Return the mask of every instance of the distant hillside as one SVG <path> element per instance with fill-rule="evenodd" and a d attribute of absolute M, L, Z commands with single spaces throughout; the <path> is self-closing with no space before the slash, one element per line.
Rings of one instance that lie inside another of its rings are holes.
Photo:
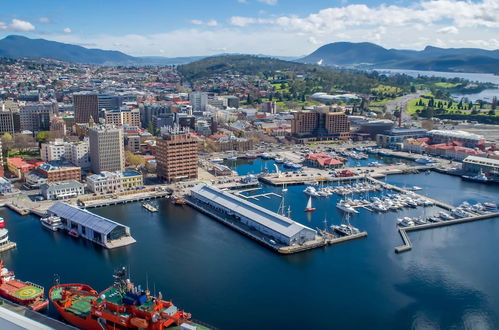
<path fill-rule="evenodd" d="M 0 57 L 15 58 L 47 58 L 76 63 L 97 64 L 129 64 L 137 62 L 136 58 L 117 51 L 94 49 L 89 49 L 79 46 L 41 39 L 32 39 L 21 36 L 11 35 L 0 40 Z"/>
<path fill-rule="evenodd" d="M 343 66 L 369 68 L 392 68 L 447 71 L 458 72 L 499 73 L 499 50 L 488 50 L 469 48 L 451 48 L 447 49 L 429 46 L 421 51 L 389 49 L 370 43 L 360 43 L 338 42 L 325 45 L 319 48 L 309 55 L 297 61 L 305 63 L 318 63 L 324 66 Z"/>
<path fill-rule="evenodd" d="M 178 69 L 187 79 L 196 79 L 206 77 L 212 75 L 229 73 L 249 75 L 255 75 L 266 72 L 273 72 L 277 70 L 282 71 L 294 71 L 305 70 L 309 67 L 306 64 L 282 60 L 274 58 L 248 55 L 224 55 L 218 56 L 208 57 L 195 62 L 179 66 Z"/>

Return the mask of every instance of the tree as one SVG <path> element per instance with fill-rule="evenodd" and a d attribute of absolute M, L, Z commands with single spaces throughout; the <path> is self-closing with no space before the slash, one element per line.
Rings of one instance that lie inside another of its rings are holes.
<path fill-rule="evenodd" d="M 3 152 L 4 151 L 7 151 L 13 147 L 13 138 L 11 134 L 7 132 L 5 133 L 4 133 L 1 139 Z"/>
<path fill-rule="evenodd" d="M 36 143 L 34 139 L 31 135 L 21 134 L 16 134 L 14 137 L 14 147 L 19 149 L 21 152 L 25 152 L 26 150 L 31 148 L 36 147 Z"/>
<path fill-rule="evenodd" d="M 42 143 L 47 141 L 48 139 L 49 141 L 50 133 L 49 131 L 40 131 L 36 136 L 36 141 Z"/>
<path fill-rule="evenodd" d="M 492 100 L 491 109 L 495 111 L 497 106 L 497 98 L 495 95 Z"/>
<path fill-rule="evenodd" d="M 135 154 L 129 151 L 126 151 L 125 154 L 126 163 L 132 165 L 136 167 L 145 164 L 145 160 L 142 156 L 138 155 Z"/>

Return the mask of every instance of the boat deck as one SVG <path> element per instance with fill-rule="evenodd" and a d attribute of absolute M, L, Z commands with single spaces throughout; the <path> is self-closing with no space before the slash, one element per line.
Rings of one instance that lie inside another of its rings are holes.
<path fill-rule="evenodd" d="M 64 309 L 74 314 L 83 318 L 87 316 L 91 309 L 91 303 L 96 297 L 92 295 L 74 294 L 69 298 L 70 302 L 70 305 Z M 51 298 L 54 302 L 62 299 L 62 293 L 63 287 L 55 288 L 51 293 Z M 65 305 L 68 301 L 60 301 Z"/>
<path fill-rule="evenodd" d="M 13 280 L 6 282 L 1 285 L 1 289 L 16 298 L 20 300 L 31 300 L 43 294 L 43 289 L 35 286 L 24 283 L 17 280 Z"/>

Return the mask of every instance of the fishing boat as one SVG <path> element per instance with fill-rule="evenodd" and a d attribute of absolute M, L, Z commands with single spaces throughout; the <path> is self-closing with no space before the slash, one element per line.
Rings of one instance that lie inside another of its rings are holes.
<path fill-rule="evenodd" d="M 54 231 L 57 231 L 58 229 L 62 229 L 65 227 L 64 226 L 60 217 L 54 216 L 48 216 L 50 217 L 45 217 L 40 219 L 40 222 L 44 228 Z"/>
<path fill-rule="evenodd" d="M 24 306 L 33 310 L 38 311 L 45 309 L 48 306 L 49 302 L 44 295 L 44 289 L 42 286 L 29 282 L 25 282 L 15 279 L 14 272 L 10 271 L 4 267 L 2 259 L 0 261 L 0 295 L 4 298 L 8 300 Z"/>
<path fill-rule="evenodd" d="M 305 212 L 312 212 L 316 210 L 316 208 L 312 207 L 312 198 L 313 197 L 309 196 L 306 208 L 305 207 Z"/>
<path fill-rule="evenodd" d="M 131 282 L 127 275 L 126 269 L 123 268 L 114 274 L 114 284 L 103 291 L 99 293 L 87 284 L 58 284 L 52 287 L 49 292 L 49 298 L 63 319 L 72 325 L 84 329 L 137 329 L 160 330 L 169 328 L 176 329 L 195 329 L 204 330 L 209 328 L 191 320 L 191 314 L 179 309 L 170 301 L 163 300 L 162 294 L 153 295 L 148 288 L 142 289 L 140 285 L 136 286 Z"/>

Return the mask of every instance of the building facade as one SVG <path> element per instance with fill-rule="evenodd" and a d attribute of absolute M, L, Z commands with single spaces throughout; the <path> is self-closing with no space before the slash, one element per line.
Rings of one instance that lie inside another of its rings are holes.
<path fill-rule="evenodd" d="M 140 115 L 140 111 L 138 108 L 136 109 L 121 108 L 121 109 L 109 111 L 105 111 L 104 118 L 105 116 L 105 123 L 108 125 L 120 126 L 125 125 L 140 127 L 141 126 Z"/>
<path fill-rule="evenodd" d="M 50 119 L 52 115 L 56 114 L 58 110 L 57 103 L 49 102 L 44 103 L 34 104 L 28 104 L 20 109 L 20 122 L 21 130 L 28 130 L 33 132 L 44 131 L 48 131 L 50 128 Z"/>
<path fill-rule="evenodd" d="M 99 114 L 99 108 L 98 95 L 94 93 L 74 93 L 73 96 L 73 101 L 75 116 L 75 123 L 88 123 L 91 116 L 95 122 L 98 122 Z"/>
<path fill-rule="evenodd" d="M 117 171 L 123 172 L 125 165 L 124 142 L 122 129 L 104 126 L 98 126 L 89 129 L 89 150 L 91 167 L 93 172 L 98 174 L 104 171 L 108 171 L 112 172 Z"/>
<path fill-rule="evenodd" d="M 87 177 L 86 181 L 88 190 L 94 193 L 99 194 L 108 194 L 127 191 L 135 190 L 139 188 L 143 187 L 143 177 L 141 173 L 136 171 L 114 172 L 110 172 L 104 171 L 99 174 L 95 174 Z"/>
<path fill-rule="evenodd" d="M 295 113 L 292 121 L 291 130 L 292 135 L 297 138 L 335 139 L 347 139 L 351 137 L 350 130 L 350 123 L 347 115 L 343 112 L 333 112 L 318 110 L 310 110 L 306 111 L 300 111 Z"/>
<path fill-rule="evenodd" d="M 72 180 L 60 182 L 52 183 L 46 183 L 41 185 L 40 190 L 45 199 L 50 200 L 56 200 L 67 199 L 78 196 L 84 194 L 84 185 L 78 181 Z"/>
<path fill-rule="evenodd" d="M 183 131 L 173 131 L 173 130 L 169 133 L 164 134 L 162 138 L 157 141 L 156 149 L 157 171 L 158 177 L 170 182 L 186 179 L 193 179 L 197 178 L 198 170 L 198 141 L 187 133 Z"/>

